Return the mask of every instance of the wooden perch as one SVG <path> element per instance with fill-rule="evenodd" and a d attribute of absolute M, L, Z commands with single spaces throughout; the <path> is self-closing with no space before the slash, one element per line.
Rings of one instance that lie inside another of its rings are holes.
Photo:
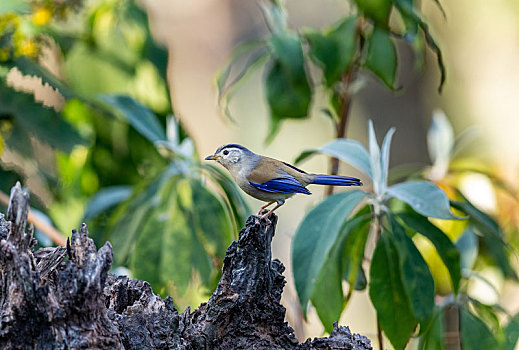
<path fill-rule="evenodd" d="M 17 349 L 322 349 L 371 349 L 370 341 L 364 337 L 350 332 L 348 328 L 335 326 L 330 337 L 312 339 L 300 345 L 288 324 L 284 321 L 285 309 L 280 303 L 283 286 L 286 282 L 282 274 L 285 268 L 278 259 L 271 260 L 271 241 L 274 234 L 277 217 L 271 216 L 271 223 L 251 216 L 240 233 L 239 240 L 228 247 L 224 261 L 221 280 L 208 302 L 201 304 L 194 312 L 189 309 L 179 315 L 170 296 L 164 299 L 154 294 L 147 282 L 107 273 L 112 264 L 112 249 L 109 241 L 97 251 L 84 223 L 79 232 L 74 231 L 67 247 L 45 248 L 32 252 L 35 242 L 31 230 L 25 232 L 30 197 L 18 185 L 12 190 L 7 219 L 0 213 L 0 261 L 1 285 L 0 306 L 2 315 L 0 331 L 0 348 Z"/>

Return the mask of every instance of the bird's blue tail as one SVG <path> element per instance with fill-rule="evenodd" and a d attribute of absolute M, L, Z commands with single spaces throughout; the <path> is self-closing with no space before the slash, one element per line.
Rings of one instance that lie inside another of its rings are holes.
<path fill-rule="evenodd" d="M 353 177 L 340 176 L 336 175 L 315 175 L 315 177 L 311 183 L 314 184 L 326 185 L 349 186 L 362 186 L 361 180 Z"/>

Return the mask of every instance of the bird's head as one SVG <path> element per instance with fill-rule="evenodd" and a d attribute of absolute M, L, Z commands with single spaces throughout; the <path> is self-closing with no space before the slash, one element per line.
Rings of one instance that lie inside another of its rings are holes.
<path fill-rule="evenodd" d="M 222 146 L 218 148 L 214 154 L 206 157 L 205 160 L 214 160 L 221 164 L 228 169 L 233 168 L 242 164 L 249 160 L 253 160 L 255 154 L 243 146 L 236 144 L 228 144 Z"/>

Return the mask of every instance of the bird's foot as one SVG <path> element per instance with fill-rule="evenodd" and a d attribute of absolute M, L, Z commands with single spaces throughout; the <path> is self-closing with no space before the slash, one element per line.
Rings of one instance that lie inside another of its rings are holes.
<path fill-rule="evenodd" d="M 258 215 L 254 215 L 260 220 L 266 219 L 267 223 L 270 223 L 270 220 L 268 218 L 272 212 L 267 210 L 261 210 L 261 211 L 256 214 Z"/>

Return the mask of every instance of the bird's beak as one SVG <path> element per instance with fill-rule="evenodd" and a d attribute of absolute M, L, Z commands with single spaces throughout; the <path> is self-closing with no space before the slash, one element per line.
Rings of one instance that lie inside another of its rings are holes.
<path fill-rule="evenodd" d="M 215 155 L 210 155 L 206 157 L 205 160 L 216 160 L 219 158 Z"/>

